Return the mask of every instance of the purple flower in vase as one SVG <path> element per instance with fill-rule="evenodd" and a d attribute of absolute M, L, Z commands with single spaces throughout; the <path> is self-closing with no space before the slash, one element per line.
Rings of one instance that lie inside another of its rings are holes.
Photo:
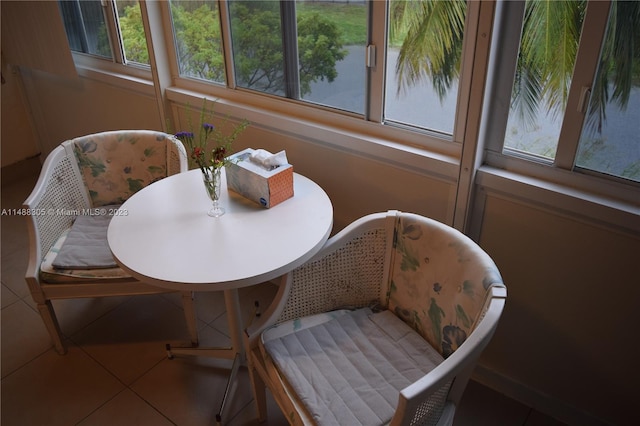
<path fill-rule="evenodd" d="M 212 132 L 215 128 L 216 127 L 212 124 L 208 123 L 203 123 L 203 128 L 205 131 L 205 132 L 207 135 Z"/>
<path fill-rule="evenodd" d="M 193 139 L 194 138 L 194 134 L 191 132 L 186 131 L 182 131 L 175 134 L 175 137 L 182 141 L 188 141 Z"/>

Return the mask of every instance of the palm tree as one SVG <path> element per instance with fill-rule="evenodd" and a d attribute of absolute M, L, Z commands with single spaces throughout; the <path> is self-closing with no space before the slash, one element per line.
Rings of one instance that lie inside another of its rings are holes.
<path fill-rule="evenodd" d="M 545 101 L 548 111 L 554 115 L 564 111 L 569 91 L 586 4 L 585 0 L 577 1 L 527 1 L 524 19 L 522 36 L 512 96 L 512 107 L 525 123 L 534 120 L 541 101 Z"/>
<path fill-rule="evenodd" d="M 606 104 L 613 101 L 622 109 L 626 109 L 632 87 L 640 85 L 640 61 L 636 60 L 640 57 L 640 2 L 634 1 L 613 1 L 610 18 L 610 22 L 604 44 L 597 75 L 592 93 L 592 100 L 589 111 L 588 122 L 592 129 L 601 132 L 602 124 L 606 119 Z M 612 86 L 613 93 L 608 92 Z"/>
<path fill-rule="evenodd" d="M 512 96 L 512 109 L 527 122 L 531 122 L 536 115 L 539 108 L 545 106 L 553 115 L 565 110 L 579 40 L 581 27 L 587 4 L 586 0 L 553 1 L 543 0 L 528 0 L 526 4 L 523 31 Z M 442 100 L 459 75 L 466 2 L 462 0 L 417 0 L 413 1 L 391 0 L 391 39 L 406 35 L 402 43 L 396 71 L 399 87 L 406 90 L 424 80 L 430 81 Z M 614 0 L 599 71 L 595 82 L 588 119 L 589 124 L 599 130 L 606 117 L 606 105 L 612 101 L 617 103 L 622 109 L 626 108 L 632 86 L 640 84 L 640 69 L 633 69 L 633 57 L 637 58 L 640 47 L 640 2 Z M 613 93 L 608 92 L 611 84 Z"/>
<path fill-rule="evenodd" d="M 425 79 L 431 81 L 434 88 L 442 100 L 453 83 L 459 76 L 466 9 L 466 2 L 462 0 L 444 1 L 432 0 L 410 1 L 392 0 L 391 5 L 390 36 L 392 40 L 404 37 L 400 51 L 396 70 L 398 81 L 398 90 L 405 90 Z"/>

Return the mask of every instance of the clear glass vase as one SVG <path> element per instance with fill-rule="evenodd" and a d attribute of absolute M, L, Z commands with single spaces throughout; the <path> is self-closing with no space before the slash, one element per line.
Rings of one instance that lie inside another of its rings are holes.
<path fill-rule="evenodd" d="M 222 167 L 213 168 L 203 169 L 202 172 L 204 185 L 208 195 L 211 199 L 213 204 L 211 209 L 206 213 L 212 217 L 218 217 L 225 214 L 225 209 L 220 205 L 221 189 L 221 175 Z"/>

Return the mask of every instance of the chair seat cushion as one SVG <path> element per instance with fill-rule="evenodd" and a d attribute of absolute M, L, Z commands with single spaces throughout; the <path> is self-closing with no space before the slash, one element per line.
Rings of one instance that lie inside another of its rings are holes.
<path fill-rule="evenodd" d="M 106 206 L 105 208 L 92 210 L 97 214 L 92 215 L 86 214 L 78 215 L 75 219 L 67 236 L 52 264 L 56 269 L 103 269 L 114 268 L 118 266 L 110 251 L 107 240 L 107 230 L 112 217 L 111 212 L 117 210 L 119 206 Z"/>
<path fill-rule="evenodd" d="M 119 267 L 94 269 L 63 269 L 54 267 L 53 263 L 64 243 L 71 229 L 71 227 L 64 231 L 44 257 L 40 266 L 40 279 L 45 282 L 50 283 L 61 283 L 86 282 L 111 280 L 116 282 L 129 281 L 133 278 Z"/>
<path fill-rule="evenodd" d="M 400 390 L 417 381 L 443 361 L 442 356 L 435 350 L 417 333 L 388 310 L 374 313 L 368 308 L 351 311 L 337 311 L 306 319 L 279 324 L 263 333 L 261 345 L 276 366 L 280 374 L 295 392 L 311 418 L 319 425 L 336 425 L 355 424 L 378 425 L 387 424 L 394 414 Z"/>

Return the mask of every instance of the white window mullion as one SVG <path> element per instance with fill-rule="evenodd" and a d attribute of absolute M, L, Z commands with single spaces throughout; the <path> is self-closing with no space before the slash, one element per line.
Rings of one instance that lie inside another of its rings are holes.
<path fill-rule="evenodd" d="M 602 45 L 605 37 L 611 1 L 590 1 L 587 6 L 580 42 L 576 58 L 572 80 L 562 127 L 560 132 L 558 147 L 554 163 L 556 167 L 572 171 L 574 164 L 579 142 L 587 110 L 588 100 L 588 94 L 591 89 L 597 69 Z"/>
<path fill-rule="evenodd" d="M 113 56 L 113 62 L 120 64 L 125 64 L 125 58 L 124 49 L 122 44 L 122 40 L 116 7 L 114 0 L 102 0 L 101 2 L 105 17 L 108 36 Z"/>
<path fill-rule="evenodd" d="M 296 5 L 295 1 L 285 1 L 280 3 L 280 9 L 283 35 L 284 61 L 285 83 L 285 89 L 286 97 L 293 99 L 300 99 L 300 86 L 299 65 L 297 37 Z"/>
<path fill-rule="evenodd" d="M 454 142 L 462 143 L 465 136 L 465 128 L 467 124 L 469 111 L 469 105 L 471 101 L 471 93 L 472 79 L 474 71 L 474 62 L 476 50 L 476 38 L 482 36 L 479 32 L 479 20 L 480 4 L 477 2 L 468 2 L 467 9 L 465 27 L 465 33 L 463 39 L 459 84 L 453 132 L 452 138 Z M 485 38 L 489 39 L 489 34 L 484 34 Z"/>
<path fill-rule="evenodd" d="M 468 228 L 468 220 L 472 206 L 474 193 L 476 172 L 482 163 L 484 148 L 480 136 L 483 96 L 487 82 L 487 73 L 490 51 L 490 45 L 495 3 L 491 2 L 469 2 L 466 17 L 463 54 L 464 60 L 458 100 L 457 121 L 462 121 L 463 125 L 457 124 L 455 129 L 463 135 L 454 134 L 454 138 L 461 138 L 462 146 L 458 183 L 452 223 L 455 228 L 464 231 Z"/>
<path fill-rule="evenodd" d="M 172 124 L 167 122 L 168 117 L 171 117 L 171 107 L 169 101 L 166 97 L 166 89 L 172 85 L 173 81 L 169 55 L 171 51 L 168 47 L 162 23 L 162 17 L 161 2 L 150 0 L 140 0 L 141 17 L 145 32 L 149 57 L 152 79 L 153 80 L 160 121 L 163 130 L 168 131 L 169 126 L 173 127 Z"/>
<path fill-rule="evenodd" d="M 489 151 L 500 154 L 502 153 L 511 101 L 512 91 L 518 56 L 525 6 L 525 2 L 506 1 L 497 3 L 495 13 L 496 17 L 492 35 L 491 56 L 488 73 L 487 90 L 484 97 L 484 104 L 483 108 L 484 114 L 481 135 L 485 148 Z"/>
<path fill-rule="evenodd" d="M 382 123 L 384 119 L 385 77 L 387 34 L 388 2 L 378 1 L 369 1 L 368 6 L 369 23 L 368 26 L 368 47 L 367 82 L 365 102 L 366 102 L 365 111 L 367 120 Z"/>
<path fill-rule="evenodd" d="M 231 26 L 228 0 L 220 0 L 218 6 L 222 38 L 224 57 L 226 81 L 227 87 L 232 89 L 236 89 L 236 81 L 234 64 L 231 31 Z"/>

